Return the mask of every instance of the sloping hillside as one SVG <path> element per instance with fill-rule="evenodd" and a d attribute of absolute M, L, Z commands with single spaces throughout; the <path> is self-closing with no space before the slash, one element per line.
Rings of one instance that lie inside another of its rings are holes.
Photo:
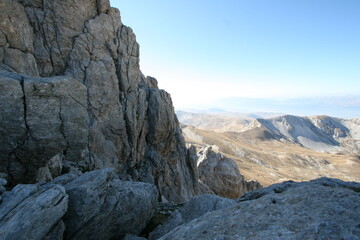
<path fill-rule="evenodd" d="M 267 129 L 274 139 L 285 142 L 295 143 L 307 148 L 322 152 L 335 152 L 354 153 L 360 156 L 360 118 L 350 119 L 344 119 L 326 116 L 320 116 L 302 117 L 289 115 L 285 115 L 268 118 L 264 117 L 260 118 L 253 118 L 248 114 L 222 112 L 214 114 L 193 113 L 177 111 L 179 121 L 184 124 L 193 126 L 199 129 L 208 130 L 218 132 L 244 132 L 259 128 Z M 251 131 L 252 134 L 260 130 Z M 251 136 L 248 132 L 246 135 Z"/>
<path fill-rule="evenodd" d="M 360 155 L 360 119 L 343 119 L 324 116 L 301 117 L 288 115 L 278 117 L 269 119 L 261 119 L 253 120 L 259 122 L 258 126 L 261 126 L 269 130 L 277 140 L 293 142 L 310 149 L 321 152 L 351 152 Z M 257 125 L 251 122 L 251 126 L 255 126 Z"/>
<path fill-rule="evenodd" d="M 326 134 L 319 128 L 314 125 L 315 120 L 322 119 L 324 117 L 300 118 L 290 116 L 286 116 L 268 120 L 258 120 L 249 123 L 255 126 L 256 121 L 259 125 L 243 132 L 217 132 L 200 129 L 190 126 L 182 126 L 182 131 L 188 144 L 193 144 L 199 147 L 209 145 L 214 145 L 213 149 L 216 149 L 229 157 L 234 159 L 246 179 L 255 179 L 265 186 L 275 183 L 287 180 L 303 181 L 325 176 L 329 177 L 342 179 L 348 181 L 360 181 L 360 155 L 345 149 L 345 145 L 347 141 L 355 149 L 359 141 L 351 138 L 356 135 L 356 125 L 358 120 L 338 120 L 337 123 L 342 122 L 348 126 L 355 126 L 353 130 L 349 127 L 346 137 L 337 137 L 332 135 Z M 334 149 L 338 148 L 343 150 L 336 153 L 320 152 L 306 147 L 299 140 L 309 139 Z M 321 135 L 315 135 L 315 133 L 321 133 Z M 300 130 L 304 130 L 305 135 Z M 317 124 L 323 126 L 323 130 L 325 125 Z M 340 130 L 333 130 L 336 132 Z"/>

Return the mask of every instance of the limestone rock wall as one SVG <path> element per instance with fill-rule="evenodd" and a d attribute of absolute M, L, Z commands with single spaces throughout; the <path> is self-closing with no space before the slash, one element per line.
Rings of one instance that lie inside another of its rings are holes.
<path fill-rule="evenodd" d="M 110 7 L 109 0 L 43 0 L 0 0 L 0 168 L 0 172 L 7 174 L 10 184 L 33 182 L 36 178 L 38 169 L 45 166 L 50 159 L 57 154 L 63 154 L 65 161 L 74 162 L 85 170 L 115 167 L 123 179 L 153 183 L 157 186 L 162 196 L 169 200 L 180 201 L 188 199 L 198 191 L 197 180 L 193 175 L 195 165 L 186 148 L 172 104 L 170 95 L 163 90 L 158 90 L 156 79 L 142 75 L 139 66 L 139 46 L 131 29 L 121 23 L 119 11 Z"/>

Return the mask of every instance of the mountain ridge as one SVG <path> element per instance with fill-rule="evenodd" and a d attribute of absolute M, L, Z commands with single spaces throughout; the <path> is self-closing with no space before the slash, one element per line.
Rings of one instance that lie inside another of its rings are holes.
<path fill-rule="evenodd" d="M 247 119 L 239 125 L 223 127 L 220 123 L 235 122 L 240 120 L 233 118 L 229 120 L 228 116 L 222 117 L 218 115 L 207 118 L 203 114 L 199 120 L 195 114 L 193 119 L 189 118 L 187 120 L 201 127 L 196 127 L 189 125 L 181 125 L 183 134 L 187 143 L 195 145 L 200 149 L 205 146 L 212 146 L 214 150 L 222 153 L 227 157 L 234 159 L 245 179 L 255 179 L 265 186 L 287 180 L 305 181 L 321 177 L 333 177 L 345 180 L 360 181 L 360 176 L 357 170 L 360 166 L 360 157 L 359 150 L 360 142 L 359 138 L 360 122 L 359 118 L 351 119 L 345 119 L 322 116 L 303 117 L 287 115 L 266 119 Z M 178 120 L 182 121 L 181 114 Z"/>
<path fill-rule="evenodd" d="M 227 113 L 209 114 L 190 113 L 182 111 L 176 111 L 180 122 L 186 125 L 191 125 L 197 128 L 219 132 L 245 132 L 257 128 L 263 127 L 276 139 L 282 141 L 289 141 L 317 151 L 334 152 L 349 151 L 360 155 L 360 118 L 345 119 L 323 115 L 319 115 L 303 117 L 286 114 L 279 116 L 267 118 L 243 118 L 243 114 L 231 113 L 231 118 Z"/>

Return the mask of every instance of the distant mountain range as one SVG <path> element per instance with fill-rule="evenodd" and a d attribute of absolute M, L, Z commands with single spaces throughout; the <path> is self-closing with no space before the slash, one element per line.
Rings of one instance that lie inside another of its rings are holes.
<path fill-rule="evenodd" d="M 177 115 L 181 123 L 193 126 L 200 129 L 209 130 L 219 132 L 244 132 L 256 129 L 261 129 L 267 132 L 267 136 L 275 140 L 292 142 L 313 150 L 321 152 L 330 152 L 349 151 L 360 155 L 360 118 L 349 119 L 345 119 L 326 116 L 320 116 L 302 117 L 290 115 L 285 115 L 273 117 L 269 114 L 257 113 L 253 114 L 231 113 L 225 112 L 213 114 L 208 114 L 192 113 L 181 111 L 176 111 Z"/>
<path fill-rule="evenodd" d="M 219 132 L 230 131 L 243 131 L 245 126 L 255 119 L 260 118 L 270 118 L 279 116 L 284 115 L 279 113 L 265 113 L 260 112 L 254 113 L 248 113 L 228 112 L 220 109 L 216 109 L 216 111 L 202 110 L 191 110 L 195 112 L 191 112 L 183 111 L 179 110 L 175 112 L 179 120 L 183 124 L 190 125 L 201 129 L 205 129 Z"/>
<path fill-rule="evenodd" d="M 255 113 L 257 112 L 264 113 L 284 113 L 301 116 L 320 115 L 325 115 L 343 118 L 353 118 L 360 117 L 360 96 L 343 96 L 341 97 L 324 97 L 277 99 L 246 98 L 238 97 L 232 97 L 215 100 L 203 105 L 195 105 L 191 108 L 182 108 L 177 110 L 183 110 L 183 111 L 199 113 L 230 112 Z"/>
<path fill-rule="evenodd" d="M 358 154 L 360 155 L 360 118 L 356 119 L 344 119 L 325 116 L 300 117 L 288 115 L 278 117 L 269 119 L 258 119 L 254 121 L 258 123 L 258 126 L 253 122 L 248 124 L 250 127 L 262 127 L 268 131 L 276 140 L 287 141 L 293 142 L 301 145 L 301 146 L 321 152 L 338 152 L 347 151 Z"/>

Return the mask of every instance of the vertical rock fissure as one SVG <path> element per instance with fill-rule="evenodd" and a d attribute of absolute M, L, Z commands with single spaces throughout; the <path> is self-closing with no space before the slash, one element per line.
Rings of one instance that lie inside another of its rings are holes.
<path fill-rule="evenodd" d="M 63 153 L 66 159 L 66 156 L 67 150 L 70 146 L 69 142 L 66 136 L 65 129 L 65 125 L 64 120 L 62 114 L 63 114 L 62 112 L 63 102 L 61 98 L 60 98 L 59 115 L 60 123 L 61 123 L 60 127 L 60 131 L 66 143 L 65 149 L 64 149 Z"/>
<path fill-rule="evenodd" d="M 89 122 L 88 123 L 88 128 L 91 132 L 92 127 L 94 123 L 94 117 L 92 111 L 90 99 L 90 90 L 88 85 L 87 84 L 87 70 L 88 66 L 84 65 L 84 76 L 83 83 L 86 87 L 87 93 L 87 110 Z M 89 159 L 85 159 L 85 162 L 91 163 L 91 157 L 92 159 L 91 152 L 91 139 L 90 132 L 87 137 L 87 149 L 89 153 L 88 158 Z"/>
<path fill-rule="evenodd" d="M 23 96 L 23 104 L 24 118 L 24 122 L 26 129 L 26 133 L 23 141 L 23 145 L 25 145 L 25 140 L 26 142 L 27 137 L 31 137 L 31 130 L 28 123 L 27 114 L 27 103 L 25 89 L 25 81 L 24 77 L 21 77 L 20 82 L 22 90 Z"/>
<path fill-rule="evenodd" d="M 124 116 L 126 131 L 127 139 L 131 149 L 130 150 L 129 157 L 132 161 L 130 162 L 133 162 L 133 157 L 134 159 L 133 152 L 133 148 L 134 146 L 133 141 L 131 137 L 132 135 L 131 124 L 130 124 L 131 122 L 127 115 L 128 108 L 127 110 L 128 100 L 126 96 L 124 98 L 124 106 L 123 104 L 124 109 L 123 114 L 124 112 Z M 132 165 L 131 163 L 130 165 Z"/>

